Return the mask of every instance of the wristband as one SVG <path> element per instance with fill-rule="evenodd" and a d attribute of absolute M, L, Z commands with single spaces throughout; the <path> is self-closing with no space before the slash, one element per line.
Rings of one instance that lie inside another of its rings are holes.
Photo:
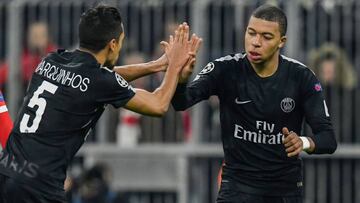
<path fill-rule="evenodd" d="M 307 137 L 302 136 L 298 137 L 302 140 L 303 145 L 303 149 L 304 151 L 310 148 L 310 142 Z"/>

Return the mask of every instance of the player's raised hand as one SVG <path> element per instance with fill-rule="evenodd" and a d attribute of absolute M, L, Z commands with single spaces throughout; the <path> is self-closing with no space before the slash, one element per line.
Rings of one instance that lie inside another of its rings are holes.
<path fill-rule="evenodd" d="M 286 151 L 288 157 L 298 156 L 303 149 L 303 143 L 299 136 L 295 132 L 291 131 L 289 132 L 288 128 L 284 127 L 282 130 L 282 132 L 284 136 L 283 144 L 284 144 Z"/>
<path fill-rule="evenodd" d="M 189 49 L 190 47 L 189 53 L 191 56 L 190 58 L 183 68 L 180 74 L 179 83 L 183 83 L 187 82 L 188 79 L 192 73 L 194 69 L 194 66 L 196 62 L 196 57 L 197 53 L 199 50 L 202 43 L 202 38 L 200 38 L 195 34 L 193 34 L 189 42 Z"/>
<path fill-rule="evenodd" d="M 172 66 L 170 67 L 176 68 L 176 69 L 179 73 L 183 67 L 193 53 L 189 53 L 190 47 L 190 43 L 188 43 L 189 37 L 189 26 L 185 23 L 184 23 L 180 25 L 179 26 L 175 32 L 175 36 L 170 36 L 169 42 L 162 41 L 161 44 L 164 48 L 168 61 L 169 67 Z"/>

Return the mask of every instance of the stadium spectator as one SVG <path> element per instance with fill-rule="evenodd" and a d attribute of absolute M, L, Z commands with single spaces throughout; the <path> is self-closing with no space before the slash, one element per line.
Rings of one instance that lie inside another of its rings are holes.
<path fill-rule="evenodd" d="M 25 99 L 5 148 L 0 155 L 0 202 L 4 203 L 15 202 L 19 203 L 32 201 L 37 202 L 49 202 L 53 203 L 66 201 L 64 186 L 67 167 L 102 114 L 106 105 L 110 104 L 117 108 L 123 107 L 139 113 L 154 116 L 162 116 L 167 110 L 176 87 L 180 72 L 184 65 L 193 61 L 193 54 L 202 40 L 194 35 L 189 41 L 189 27 L 185 24 L 180 25 L 175 33 L 175 37 L 171 37 L 168 43 L 162 42 L 166 54 L 155 62 L 117 67 L 113 67 L 118 59 L 125 35 L 121 17 L 118 8 L 102 5 L 89 9 L 81 16 L 79 26 L 79 49 L 72 51 L 59 50 L 45 57 L 34 72 L 26 94 Z M 162 83 L 159 88 L 152 92 L 131 87 L 127 82 L 163 69 L 167 64 L 167 70 Z"/>
<path fill-rule="evenodd" d="M 111 190 L 110 184 L 112 179 L 111 177 L 112 175 L 110 169 L 106 164 L 98 163 L 84 173 L 80 183 L 79 189 L 80 195 L 80 201 L 77 203 L 113 203 L 116 197 L 116 193 Z"/>
<path fill-rule="evenodd" d="M 185 67 L 182 71 L 178 86 L 172 102 L 175 110 L 184 110 L 201 101 L 207 99 L 212 95 L 216 95 L 220 101 L 220 117 L 224 155 L 224 162 L 221 186 L 217 199 L 217 203 L 241 203 L 254 202 L 258 203 L 279 202 L 298 203 L 302 202 L 303 189 L 302 162 L 299 155 L 302 150 L 310 154 L 332 153 L 336 150 L 337 144 L 320 83 L 311 70 L 301 63 L 280 54 L 280 49 L 284 47 L 286 40 L 287 19 L 283 11 L 275 6 L 267 5 L 261 5 L 251 15 L 245 33 L 245 52 L 226 56 L 211 62 L 188 84 L 186 82 L 194 68 L 190 65 Z M 312 128 L 314 136 L 300 136 L 304 116 Z"/>
<path fill-rule="evenodd" d="M 309 62 L 310 66 L 317 76 L 318 76 L 324 90 L 325 97 L 328 104 L 329 111 L 332 116 L 335 131 L 339 141 L 342 142 L 354 142 L 356 139 L 355 124 L 353 121 L 355 118 L 355 111 L 352 109 L 356 109 L 355 98 L 357 83 L 357 74 L 353 67 L 344 50 L 343 50 L 334 43 L 326 43 L 318 48 L 311 51 L 309 55 Z"/>
<path fill-rule="evenodd" d="M 309 61 L 310 67 L 315 73 L 324 87 L 337 87 L 345 89 L 354 89 L 357 84 L 357 79 L 355 71 L 345 52 L 339 47 L 333 43 L 325 43 L 317 49 L 312 50 L 309 55 Z"/>
<path fill-rule="evenodd" d="M 26 45 L 23 50 L 21 58 L 22 81 L 24 86 L 24 90 L 25 90 L 37 65 L 41 62 L 42 58 L 48 53 L 56 50 L 56 46 L 52 43 L 50 38 L 47 24 L 43 22 L 35 22 L 30 24 L 28 29 L 27 36 Z M 0 88 L 3 88 L 7 80 L 8 72 L 8 68 L 9 68 L 7 63 L 2 63 L 0 66 Z"/>

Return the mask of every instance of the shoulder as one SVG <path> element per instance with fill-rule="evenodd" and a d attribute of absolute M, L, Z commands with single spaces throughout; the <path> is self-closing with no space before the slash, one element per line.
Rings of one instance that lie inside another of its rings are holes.
<path fill-rule="evenodd" d="M 224 56 L 214 60 L 215 62 L 224 63 L 238 62 L 244 60 L 246 55 L 245 53 L 235 53 L 237 54 L 232 54 Z"/>
<path fill-rule="evenodd" d="M 238 53 L 236 54 L 232 54 L 221 57 L 214 60 L 206 64 L 206 65 L 199 74 L 206 74 L 213 71 L 214 70 L 217 72 L 221 72 L 225 70 L 231 69 L 232 67 L 236 67 L 237 63 L 242 63 L 245 58 L 246 54 Z"/>
<path fill-rule="evenodd" d="M 237 54 L 232 54 L 224 56 L 214 60 L 213 62 L 215 65 L 216 66 L 223 66 L 228 68 L 237 66 L 239 63 L 243 63 L 246 57 L 246 54 L 244 53 L 235 53 Z"/>
<path fill-rule="evenodd" d="M 307 92 L 318 93 L 322 91 L 322 88 L 320 83 L 314 72 L 312 70 L 302 63 L 294 59 L 281 55 L 281 56 L 284 61 L 284 63 L 288 63 L 289 70 L 290 74 L 290 79 L 291 77 L 293 81 L 297 81 L 300 86 L 303 90 Z"/>
<path fill-rule="evenodd" d="M 281 59 L 285 65 L 285 66 L 289 68 L 291 72 L 293 72 L 297 74 L 310 75 L 316 76 L 315 75 L 315 73 L 303 63 L 293 58 L 288 57 L 284 55 L 280 55 Z"/>
<path fill-rule="evenodd" d="M 293 58 L 288 57 L 284 55 L 280 55 L 282 61 L 287 64 L 293 67 L 303 68 L 307 68 L 307 66 L 301 62 Z"/>
<path fill-rule="evenodd" d="M 120 75 L 114 71 L 106 67 L 100 67 L 99 70 L 101 74 L 101 76 L 97 78 L 101 78 L 101 82 L 104 84 L 107 84 L 111 86 L 120 86 L 120 88 L 126 88 L 130 90 L 134 91 L 132 86 Z"/>
<path fill-rule="evenodd" d="M 70 52 L 64 49 L 59 49 L 59 50 L 51 52 L 48 53 L 45 58 L 46 59 L 58 61 L 70 61 L 70 57 L 72 53 L 73 52 Z"/>
<path fill-rule="evenodd" d="M 104 82 L 108 81 L 108 82 L 112 81 L 116 81 L 120 85 L 123 87 L 127 87 L 129 85 L 127 81 L 120 75 L 114 71 L 106 67 L 102 66 L 98 69 L 102 77 L 101 77 Z"/>

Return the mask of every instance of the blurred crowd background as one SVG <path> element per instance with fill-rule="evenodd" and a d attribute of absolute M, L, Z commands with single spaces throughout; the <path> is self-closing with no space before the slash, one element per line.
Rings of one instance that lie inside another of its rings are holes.
<path fill-rule="evenodd" d="M 228 54 L 244 51 L 243 39 L 248 18 L 254 8 L 263 3 L 273 3 L 284 9 L 288 17 L 288 42 L 282 53 L 306 64 L 315 72 L 322 84 L 338 140 L 341 144 L 340 152 L 332 157 L 313 157 L 305 156 L 305 202 L 360 203 L 360 91 L 359 87 L 360 65 L 360 1 L 352 0 L 280 0 L 276 1 L 252 0 L 115 0 L 101 2 L 118 7 L 121 11 L 124 22 L 126 36 L 118 65 L 139 63 L 155 60 L 163 53 L 158 43 L 168 37 L 180 22 L 188 22 L 192 30 L 204 39 L 203 46 L 198 58 L 195 72 L 199 71 L 207 62 Z M 151 118 L 122 109 L 115 109 L 109 106 L 93 133 L 87 139 L 87 143 L 70 168 L 65 186 L 68 193 L 69 202 L 74 203 L 101 202 L 110 203 L 120 202 L 125 203 L 206 203 L 215 201 L 217 189 L 217 175 L 222 159 L 218 102 L 217 98 L 211 98 L 188 111 L 176 112 L 172 109 L 162 118 Z M 82 11 L 100 2 L 91 0 L 0 0 L 0 89 L 4 94 L 11 114 L 14 119 L 20 105 L 32 73 L 44 55 L 59 48 L 71 50 L 77 48 L 77 25 Z M 158 87 L 163 77 L 163 73 L 158 73 L 151 76 L 136 80 L 131 85 L 149 90 L 153 90 Z M 305 123 L 303 133 L 311 133 Z"/>

